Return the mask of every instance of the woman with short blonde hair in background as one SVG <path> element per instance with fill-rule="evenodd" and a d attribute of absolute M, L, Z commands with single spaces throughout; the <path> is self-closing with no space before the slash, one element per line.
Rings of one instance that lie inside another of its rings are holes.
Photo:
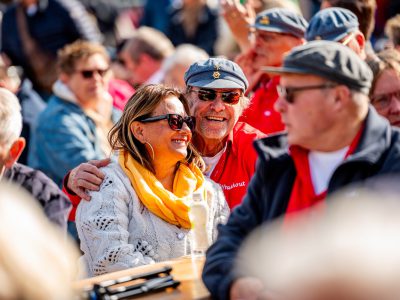
<path fill-rule="evenodd" d="M 217 237 L 216 226 L 226 220 L 229 210 L 220 187 L 202 174 L 203 161 L 191 143 L 192 134 L 195 124 L 195 118 L 191 117 L 187 100 L 180 91 L 159 85 L 148 85 L 139 89 L 127 103 L 120 121 L 114 126 L 109 135 L 110 144 L 115 152 L 112 163 L 102 169 L 105 176 L 99 191 L 91 192 L 91 202 L 81 201 L 77 209 L 76 223 L 88 273 L 92 276 L 151 263 L 172 259 L 186 254 L 186 237 L 192 227 L 189 211 L 193 193 L 200 194 L 207 205 L 209 213 L 206 222 L 206 238 L 211 241 Z"/>

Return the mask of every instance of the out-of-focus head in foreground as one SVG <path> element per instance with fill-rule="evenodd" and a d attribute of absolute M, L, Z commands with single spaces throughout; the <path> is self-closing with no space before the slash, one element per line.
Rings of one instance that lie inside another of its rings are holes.
<path fill-rule="evenodd" d="M 0 190 L 0 299 L 58 299 L 62 300 L 73 299 L 72 281 L 77 275 L 77 265 L 78 253 L 71 242 L 65 240 L 65 236 L 51 224 L 38 206 L 25 191 L 6 183 L 0 183 Z"/>
<path fill-rule="evenodd" d="M 265 289 L 265 299 L 306 300 L 331 300 L 335 299 L 348 300 L 383 300 L 400 299 L 400 287 L 398 283 L 400 276 L 400 203 L 397 196 L 380 194 L 365 190 L 349 190 L 341 193 L 322 206 L 318 206 L 292 218 L 287 217 L 257 231 L 247 240 L 238 257 L 237 270 L 239 276 L 249 276 L 258 278 L 263 282 Z"/>

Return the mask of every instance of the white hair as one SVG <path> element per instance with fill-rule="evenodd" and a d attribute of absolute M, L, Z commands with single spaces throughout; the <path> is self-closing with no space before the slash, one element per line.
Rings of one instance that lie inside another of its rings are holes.
<path fill-rule="evenodd" d="M 205 60 L 209 58 L 208 54 L 202 49 L 196 46 L 189 44 L 182 44 L 176 48 L 174 53 L 164 61 L 163 68 L 164 72 L 168 72 L 174 67 L 178 65 L 184 66 L 188 67 L 194 63 L 200 60 Z"/>
<path fill-rule="evenodd" d="M 21 107 L 19 101 L 15 95 L 6 89 L 0 87 L 0 147 L 8 147 L 20 136 L 22 129 L 22 122 Z"/>

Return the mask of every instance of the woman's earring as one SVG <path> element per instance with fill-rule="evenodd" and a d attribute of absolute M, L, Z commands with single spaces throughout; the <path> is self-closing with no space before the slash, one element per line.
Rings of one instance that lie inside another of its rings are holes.
<path fill-rule="evenodd" d="M 154 162 L 155 155 L 154 150 L 152 146 L 149 142 L 148 143 L 147 141 L 143 143 L 146 144 L 150 147 L 152 154 L 152 159 Z"/>

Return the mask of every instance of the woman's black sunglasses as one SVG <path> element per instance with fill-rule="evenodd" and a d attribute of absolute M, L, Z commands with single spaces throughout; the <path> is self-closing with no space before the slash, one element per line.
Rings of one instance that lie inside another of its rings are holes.
<path fill-rule="evenodd" d="M 182 129 L 183 125 L 183 123 L 186 123 L 190 130 L 193 131 L 195 127 L 195 118 L 192 116 L 182 117 L 181 115 L 177 114 L 165 114 L 167 115 L 162 115 L 151 117 L 139 119 L 137 120 L 144 123 L 153 122 L 155 122 L 161 120 L 167 119 L 168 121 L 169 127 L 173 130 L 178 131 Z"/>
<path fill-rule="evenodd" d="M 240 97 L 243 95 L 239 92 L 235 91 L 219 91 L 211 89 L 202 89 L 196 90 L 191 88 L 189 92 L 193 92 L 197 93 L 198 98 L 203 101 L 213 101 L 217 98 L 217 94 L 221 94 L 222 101 L 228 104 L 232 104 L 233 105 L 239 103 L 240 99 Z"/>

